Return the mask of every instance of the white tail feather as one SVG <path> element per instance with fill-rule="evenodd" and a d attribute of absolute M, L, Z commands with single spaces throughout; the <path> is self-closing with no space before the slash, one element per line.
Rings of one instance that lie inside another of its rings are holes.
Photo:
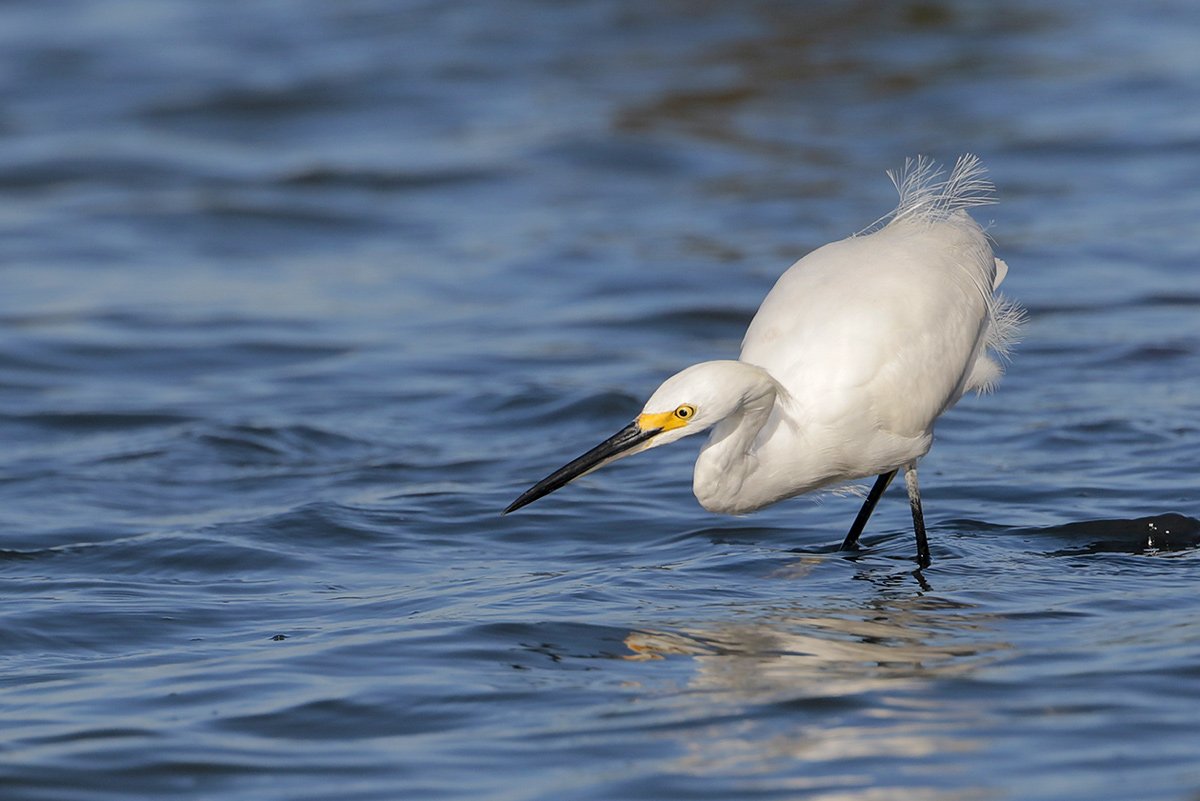
<path fill-rule="evenodd" d="M 1020 330 L 1026 319 L 1026 312 L 1019 304 L 997 292 L 990 308 L 990 319 L 985 346 L 1007 362 L 1012 348 L 1019 341 Z"/>

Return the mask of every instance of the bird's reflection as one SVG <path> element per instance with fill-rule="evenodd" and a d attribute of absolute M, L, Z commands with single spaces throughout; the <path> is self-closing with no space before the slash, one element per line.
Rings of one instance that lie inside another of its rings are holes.
<path fill-rule="evenodd" d="M 823 696 L 842 692 L 853 693 L 906 679 L 927 680 L 974 669 L 991 654 L 1006 647 L 988 639 L 988 629 L 972 618 L 958 613 L 971 607 L 938 599 L 922 598 L 907 602 L 892 600 L 864 609 L 778 609 L 747 621 L 723 621 L 706 630 L 634 631 L 624 640 L 634 660 L 685 654 L 695 656 L 698 669 L 693 686 L 736 692 L 780 691 L 795 696 L 809 686 Z"/>
<path fill-rule="evenodd" d="M 690 655 L 694 669 L 685 687 L 673 692 L 671 702 L 712 723 L 678 731 L 683 746 L 678 769 L 698 774 L 792 772 L 803 763 L 803 774 L 848 791 L 854 784 L 879 789 L 878 776 L 863 778 L 861 760 L 869 757 L 870 771 L 898 769 L 918 777 L 959 753 L 982 747 L 972 732 L 981 712 L 970 702 L 942 690 L 966 679 L 1010 647 L 996 640 L 986 618 L 971 605 L 913 590 L 912 575 L 869 578 L 878 585 L 876 598 L 858 608 L 783 606 L 744 617 L 726 616 L 710 625 L 631 633 L 625 640 L 630 659 L 649 660 Z M 907 595 L 898 589 L 907 581 Z M 844 798 L 861 797 L 849 791 Z"/>

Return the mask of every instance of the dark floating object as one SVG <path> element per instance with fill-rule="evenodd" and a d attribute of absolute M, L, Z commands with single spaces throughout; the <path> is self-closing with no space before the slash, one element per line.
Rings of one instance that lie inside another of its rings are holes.
<path fill-rule="evenodd" d="M 1069 547 L 1054 551 L 1051 555 L 1072 555 L 1106 553 L 1121 553 L 1138 554 L 1185 551 L 1200 547 L 1200 520 L 1176 513 L 1166 513 L 1161 515 L 1132 519 L 1107 519 L 1069 523 L 1065 525 L 1033 530 L 1038 535 L 1070 541 Z"/>

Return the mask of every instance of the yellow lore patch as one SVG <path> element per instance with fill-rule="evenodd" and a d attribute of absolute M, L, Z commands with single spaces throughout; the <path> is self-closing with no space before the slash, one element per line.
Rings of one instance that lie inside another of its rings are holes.
<path fill-rule="evenodd" d="M 657 430 L 668 431 L 685 426 L 696 413 L 695 408 L 689 405 L 682 405 L 676 411 L 650 414 L 642 414 L 637 417 L 637 425 L 644 431 Z"/>

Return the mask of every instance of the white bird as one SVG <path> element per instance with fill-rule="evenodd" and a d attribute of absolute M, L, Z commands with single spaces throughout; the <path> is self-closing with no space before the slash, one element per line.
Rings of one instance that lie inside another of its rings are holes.
<path fill-rule="evenodd" d="M 614 460 L 711 429 L 695 463 L 693 487 L 700 504 L 709 511 L 737 515 L 752 512 L 795 495 L 878 476 L 841 548 L 853 548 L 874 507 L 900 468 L 904 468 L 921 568 L 930 565 L 915 464 L 931 447 L 935 420 L 968 392 L 991 390 L 1002 374 L 1001 363 L 1022 316 L 1020 308 L 996 293 L 1008 267 L 994 255 L 987 235 L 965 209 L 992 202 L 992 188 L 977 157 L 961 156 L 948 177 L 928 158 L 909 159 L 900 175 L 888 172 L 901 197 L 896 210 L 868 230 L 814 250 L 785 272 L 767 296 L 747 329 L 738 360 L 709 361 L 692 366 L 663 382 L 631 425 L 526 491 L 505 510 L 505 515 Z"/>

